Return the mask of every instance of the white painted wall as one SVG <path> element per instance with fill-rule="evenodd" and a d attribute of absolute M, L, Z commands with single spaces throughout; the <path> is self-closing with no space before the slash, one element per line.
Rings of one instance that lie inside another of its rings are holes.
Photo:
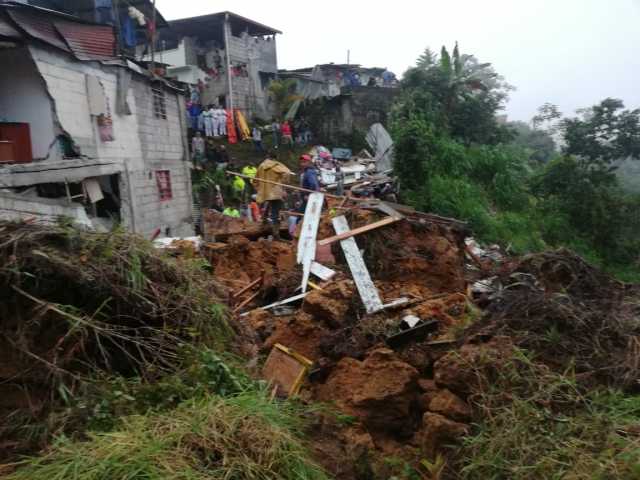
<path fill-rule="evenodd" d="M 54 101 L 54 107 L 61 128 L 79 145 L 88 165 L 96 160 L 113 163 L 121 179 L 122 216 L 125 226 L 148 237 L 156 228 L 169 228 L 174 236 L 189 236 L 193 234 L 191 215 L 192 208 L 190 174 L 190 162 L 184 160 L 187 155 L 183 141 L 185 126 L 184 98 L 174 92 L 166 90 L 167 119 L 161 119 L 154 116 L 151 86 L 147 80 L 134 74 L 127 97 L 132 115 L 117 115 L 115 105 L 118 67 L 106 67 L 97 62 L 78 62 L 66 54 L 52 49 L 44 49 L 31 45 L 29 51 Z M 102 142 L 99 137 L 96 119 L 90 113 L 86 85 L 86 75 L 95 75 L 103 86 L 112 116 L 115 142 Z M 167 170 L 171 172 L 173 199 L 160 203 L 155 174 L 156 170 Z M 67 161 L 60 160 L 60 165 Z"/>
<path fill-rule="evenodd" d="M 155 60 L 176 67 L 184 66 L 187 65 L 186 61 L 186 57 L 185 44 L 183 40 L 176 49 L 167 50 L 159 52 L 155 55 Z M 145 58 L 145 59 L 150 61 L 150 55 Z"/>
<path fill-rule="evenodd" d="M 13 122 L 22 122 L 30 124 L 33 155 L 35 159 L 43 159 L 48 157 L 50 149 L 53 156 L 59 152 L 55 141 L 56 137 L 50 99 L 45 88 L 45 85 L 28 53 L 26 48 L 0 49 L 0 63 L 3 67 L 0 74 L 0 118 Z"/>

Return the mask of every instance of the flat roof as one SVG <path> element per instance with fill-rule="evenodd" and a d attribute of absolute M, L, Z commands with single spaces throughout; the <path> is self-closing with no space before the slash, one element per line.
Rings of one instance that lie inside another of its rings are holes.
<path fill-rule="evenodd" d="M 217 13 L 168 21 L 170 27 L 175 33 L 185 36 L 193 36 L 206 37 L 211 35 L 210 30 L 212 26 L 222 26 L 227 15 L 229 16 L 232 26 L 240 29 L 247 30 L 250 35 L 254 36 L 283 34 L 278 30 L 247 18 L 229 11 L 225 11 Z"/>

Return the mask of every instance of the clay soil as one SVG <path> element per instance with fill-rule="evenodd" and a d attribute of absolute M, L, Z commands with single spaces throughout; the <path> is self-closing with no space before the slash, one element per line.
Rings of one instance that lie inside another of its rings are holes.
<path fill-rule="evenodd" d="M 256 352 L 265 356 L 276 343 L 284 345 L 314 361 L 313 369 L 300 394 L 302 401 L 327 406 L 325 413 L 313 414 L 308 442 L 318 461 L 337 479 L 387 478 L 398 474 L 398 461 L 415 466 L 421 459 L 447 455 L 481 417 L 473 401 L 475 392 L 492 379 L 512 357 L 516 346 L 534 350 L 551 367 L 563 370 L 570 358 L 577 358 L 577 371 L 590 381 L 625 387 L 638 378 L 636 348 L 629 344 L 629 330 L 622 325 L 631 313 L 624 299 L 629 294 L 624 287 L 568 252 L 544 254 L 472 267 L 464 247 L 465 231 L 459 227 L 413 217 L 356 237 L 376 287 L 385 303 L 406 296 L 408 305 L 367 316 L 338 243 L 318 252 L 317 260 L 338 272 L 336 277 L 322 287 L 283 311 L 254 310 L 261 305 L 293 295 L 302 275 L 295 263 L 295 242 L 231 240 L 211 256 L 215 276 L 224 284 L 238 288 L 265 274 L 265 283 L 257 300 L 246 307 L 249 315 L 237 318 Z M 402 319 L 409 315 L 434 324 L 433 330 L 397 345 L 388 338 L 402 331 Z M 345 211 L 352 229 L 384 218 L 380 213 L 361 209 Z M 474 298 L 469 287 L 475 280 L 491 277 L 499 286 L 495 292 Z M 560 352 L 546 348 L 540 337 L 553 325 L 560 326 L 562 339 Z M 322 218 L 318 238 L 334 236 L 328 211 Z M 589 326 L 600 329 L 602 336 L 594 338 L 584 332 Z M 596 348 L 598 342 L 604 342 L 605 348 Z"/>

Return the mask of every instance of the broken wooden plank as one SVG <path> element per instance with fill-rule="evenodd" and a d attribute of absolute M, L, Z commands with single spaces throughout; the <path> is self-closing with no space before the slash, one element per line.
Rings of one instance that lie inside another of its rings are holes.
<path fill-rule="evenodd" d="M 263 377 L 274 385 L 277 394 L 281 396 L 294 396 L 298 394 L 305 379 L 313 363 L 313 362 L 300 354 L 280 344 L 275 344 L 263 367 Z"/>
<path fill-rule="evenodd" d="M 384 219 L 374 223 L 338 234 L 338 235 L 321 240 L 318 243 L 319 246 L 323 246 L 331 244 L 335 242 L 344 240 L 363 233 L 388 225 L 398 222 L 401 219 L 399 218 L 388 217 Z"/>
<path fill-rule="evenodd" d="M 359 293 L 366 310 L 370 314 L 378 312 L 384 308 L 381 299 L 368 271 L 354 238 L 351 236 L 341 241 L 341 246 L 355 282 Z M 339 235 L 349 232 L 349 225 L 345 216 L 334 217 L 332 221 L 335 231 Z"/>
<path fill-rule="evenodd" d="M 310 195 L 308 199 L 298 245 L 297 258 L 297 262 L 303 266 L 303 276 L 301 286 L 303 294 L 306 291 L 308 282 L 311 271 L 311 263 L 315 260 L 317 244 L 316 240 L 324 199 L 324 194 L 317 192 Z"/>
<path fill-rule="evenodd" d="M 409 298 L 404 297 L 393 301 L 387 304 L 383 305 L 383 310 L 390 309 L 401 307 L 406 305 L 410 302 Z"/>
<path fill-rule="evenodd" d="M 261 294 L 261 290 L 259 290 L 246 299 L 241 303 L 234 309 L 233 313 L 237 313 L 252 302 L 253 301 Z"/>
<path fill-rule="evenodd" d="M 284 300 L 276 302 L 267 306 L 261 307 L 256 310 L 268 310 L 272 308 L 287 304 L 299 300 L 304 299 L 310 292 L 306 292 Z M 240 315 L 242 317 L 249 315 L 252 312 L 247 312 Z"/>
<path fill-rule="evenodd" d="M 262 282 L 263 278 L 262 275 L 261 277 L 254 281 L 249 284 L 236 293 L 232 293 L 231 298 L 235 299 L 241 296 L 253 288 L 257 286 Z"/>
<path fill-rule="evenodd" d="M 337 273 L 337 272 L 315 261 L 311 263 L 311 273 L 325 282 L 331 280 Z"/>

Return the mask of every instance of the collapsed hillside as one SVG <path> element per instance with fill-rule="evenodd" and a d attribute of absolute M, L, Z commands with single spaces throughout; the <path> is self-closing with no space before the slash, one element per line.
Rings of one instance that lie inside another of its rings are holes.
<path fill-rule="evenodd" d="M 106 235 L 81 234 L 62 227 L 2 225 L 0 243 L 3 262 L 2 341 L 3 414 L 8 420 L 25 413 L 42 422 L 61 405 L 60 384 L 80 395 L 80 383 L 97 370 L 128 377 L 140 376 L 143 384 L 167 389 L 167 374 L 182 377 L 176 388 L 205 393 L 203 398 L 232 403 L 201 408 L 244 415 L 232 398 L 255 390 L 216 360 L 215 367 L 198 367 L 198 382 L 206 378 L 203 390 L 183 379 L 194 367 L 184 368 L 178 344 L 214 345 L 240 353 L 250 376 L 260 381 L 264 359 L 275 345 L 283 345 L 314 362 L 299 394 L 296 410 L 288 403 L 255 393 L 258 420 L 246 430 L 273 428 L 302 460 L 308 451 L 332 479 L 403 478 L 544 478 L 550 472 L 563 472 L 576 478 L 592 478 L 588 472 L 631 479 L 640 441 L 632 417 L 640 411 L 637 397 L 640 362 L 640 289 L 617 282 L 569 252 L 561 251 L 516 258 L 472 254 L 464 241 L 468 233 L 460 222 L 406 211 L 405 218 L 355 237 L 366 266 L 385 305 L 402 298 L 404 302 L 368 315 L 339 241 L 318 249 L 315 259 L 337 273 L 329 281 L 316 280 L 306 298 L 273 308 L 262 308 L 297 294 L 302 274 L 293 243 L 233 235 L 204 245 L 202 253 L 209 263 L 193 268 L 193 250 L 177 243 L 177 259 L 170 259 L 134 237 L 117 233 Z M 181 444 L 180 462 L 207 478 L 223 478 L 226 440 L 206 440 Z M 77 447 L 55 446 L 42 459 L 17 469 L 11 478 L 44 478 L 50 465 L 69 465 L 64 448 L 80 449 L 89 465 L 107 438 L 75 433 Z M 331 218 L 343 213 L 353 230 L 386 218 L 378 209 L 331 205 L 321 216 L 318 240 L 335 236 Z M 526 452 L 512 428 L 521 426 L 520 436 L 550 435 L 583 445 L 568 451 L 541 441 Z M 2 430 L 3 453 L 24 452 L 47 444 L 48 440 L 25 446 L 23 428 Z M 154 420 L 116 422 L 113 428 L 142 429 L 169 429 L 171 415 Z M 307 426 L 288 437 L 281 422 L 264 408 L 280 409 L 294 421 L 301 413 Z M 255 478 L 295 478 L 292 465 L 277 457 L 278 468 Z M 259 462 L 264 457 L 242 431 L 229 432 Z M 230 305 L 227 320 L 212 305 L 216 298 Z M 602 400 L 612 388 L 624 392 L 607 403 Z M 168 409 L 189 401 L 188 395 L 178 395 Z M 138 400 L 141 387 L 137 385 L 124 393 Z M 306 464 L 294 467 L 309 469 L 308 479 L 319 472 Z M 218 452 L 212 456 L 192 455 L 211 448 Z M 586 427 L 597 420 L 598 436 Z M 234 336 L 232 344 L 220 341 L 224 336 Z M 248 470 L 238 470 L 239 478 L 248 478 Z M 179 435 L 191 435 L 188 428 L 182 426 Z M 164 451 L 179 447 L 168 441 Z"/>

